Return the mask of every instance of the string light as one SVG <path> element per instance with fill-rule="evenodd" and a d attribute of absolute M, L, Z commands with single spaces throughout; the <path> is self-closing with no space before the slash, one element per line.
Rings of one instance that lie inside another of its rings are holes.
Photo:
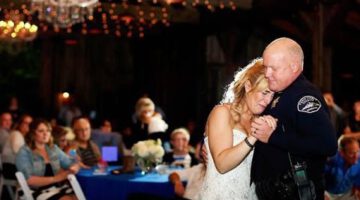
<path fill-rule="evenodd" d="M 24 15 L 20 11 L 16 9 L 17 10 L 9 10 L 11 11 L 5 10 L 4 13 L 5 13 L 4 17 L 5 19 L 0 21 L 0 39 L 4 42 L 25 42 L 32 41 L 37 35 L 38 27 L 35 25 L 28 22 L 23 21 Z"/>
<path fill-rule="evenodd" d="M 34 7 L 39 6 L 40 2 L 57 2 L 59 6 L 59 2 L 97 2 L 88 13 L 81 16 L 73 15 L 78 19 L 82 17 L 82 25 L 69 29 L 73 25 L 78 22 L 76 20 L 69 22 L 69 18 L 70 14 L 67 15 L 63 14 L 62 17 L 53 18 L 57 13 L 55 8 L 42 6 L 44 9 L 53 19 L 49 21 L 45 19 L 44 22 L 55 22 L 50 25 L 40 21 L 39 28 L 40 32 L 50 31 L 66 33 L 74 33 L 77 31 L 83 34 L 113 34 L 118 37 L 144 37 L 149 29 L 161 26 L 170 27 L 171 23 L 178 20 L 179 13 L 183 10 L 193 12 L 199 7 L 203 7 L 212 12 L 219 10 L 229 9 L 235 12 L 240 6 L 238 1 L 230 0 L 146 0 L 123 0 L 120 2 L 113 0 L 108 0 L 101 3 L 96 0 L 25 0 L 31 4 L 22 3 L 24 4 L 9 2 L 12 6 L 16 7 L 24 14 L 28 21 L 36 20 L 34 13 Z M 40 13 L 39 18 L 42 19 Z M 191 20 L 198 18 L 194 17 Z M 135 28 L 130 29 L 130 26 Z M 2 12 L 1 7 L 0 12 Z"/>
<path fill-rule="evenodd" d="M 11 20 L 7 20 L 9 21 L 0 21 L 0 39 L 4 41 L 31 41 L 36 37 L 38 28 L 36 25 L 31 24 L 28 22 L 23 22 L 25 21 L 15 22 Z"/>

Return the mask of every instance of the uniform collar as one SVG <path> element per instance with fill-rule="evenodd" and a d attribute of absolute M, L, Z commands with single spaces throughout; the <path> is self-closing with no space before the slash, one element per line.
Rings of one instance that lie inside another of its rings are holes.
<path fill-rule="evenodd" d="M 304 76 L 302 72 L 289 86 L 282 91 L 280 91 L 275 94 L 276 96 L 280 96 L 283 93 L 289 90 L 290 90 L 304 80 L 306 80 L 305 76 Z"/>

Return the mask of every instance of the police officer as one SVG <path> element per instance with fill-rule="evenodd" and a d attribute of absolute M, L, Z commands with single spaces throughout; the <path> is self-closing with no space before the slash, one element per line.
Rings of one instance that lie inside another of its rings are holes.
<path fill-rule="evenodd" d="M 326 157 L 335 154 L 337 149 L 336 134 L 330 120 L 326 104 L 320 91 L 313 86 L 302 74 L 303 68 L 303 51 L 299 44 L 288 38 L 278 38 L 267 46 L 263 53 L 263 60 L 266 67 L 266 77 L 269 83 L 269 88 L 277 93 L 263 114 L 272 116 L 278 119 L 277 127 L 273 134 L 270 134 L 267 123 L 261 118 L 254 119 L 252 123 L 251 134 L 258 139 L 255 150 L 253 159 L 251 175 L 252 181 L 255 182 L 257 194 L 260 200 L 267 199 L 318 199 L 316 200 L 324 199 L 324 190 L 323 173 Z"/>

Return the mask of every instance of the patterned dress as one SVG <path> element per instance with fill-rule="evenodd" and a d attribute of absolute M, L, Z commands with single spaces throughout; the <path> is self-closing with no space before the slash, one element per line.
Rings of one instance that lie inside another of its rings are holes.
<path fill-rule="evenodd" d="M 206 136 L 205 143 L 208 154 L 208 160 L 206 172 L 202 189 L 200 192 L 200 199 L 207 200 L 230 200 L 234 199 L 241 200 L 257 200 L 257 197 L 255 193 L 255 184 L 250 185 L 250 173 L 253 154 L 253 149 L 240 164 L 230 171 L 226 172 L 228 173 L 221 174 L 216 170 L 215 164 L 211 155 L 208 143 L 208 139 Z M 246 134 L 238 130 L 233 129 L 233 145 L 237 144 L 244 140 L 247 136 Z"/>

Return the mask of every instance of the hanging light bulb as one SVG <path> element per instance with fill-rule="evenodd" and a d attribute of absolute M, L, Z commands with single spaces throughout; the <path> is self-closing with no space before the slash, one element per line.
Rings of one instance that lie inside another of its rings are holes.
<path fill-rule="evenodd" d="M 84 22 L 87 18 L 91 18 L 93 13 L 94 8 L 98 5 L 98 0 L 31 0 L 32 4 L 31 5 L 31 12 L 37 12 L 40 20 L 44 20 L 48 22 L 61 28 L 68 28 L 74 24 Z"/>

